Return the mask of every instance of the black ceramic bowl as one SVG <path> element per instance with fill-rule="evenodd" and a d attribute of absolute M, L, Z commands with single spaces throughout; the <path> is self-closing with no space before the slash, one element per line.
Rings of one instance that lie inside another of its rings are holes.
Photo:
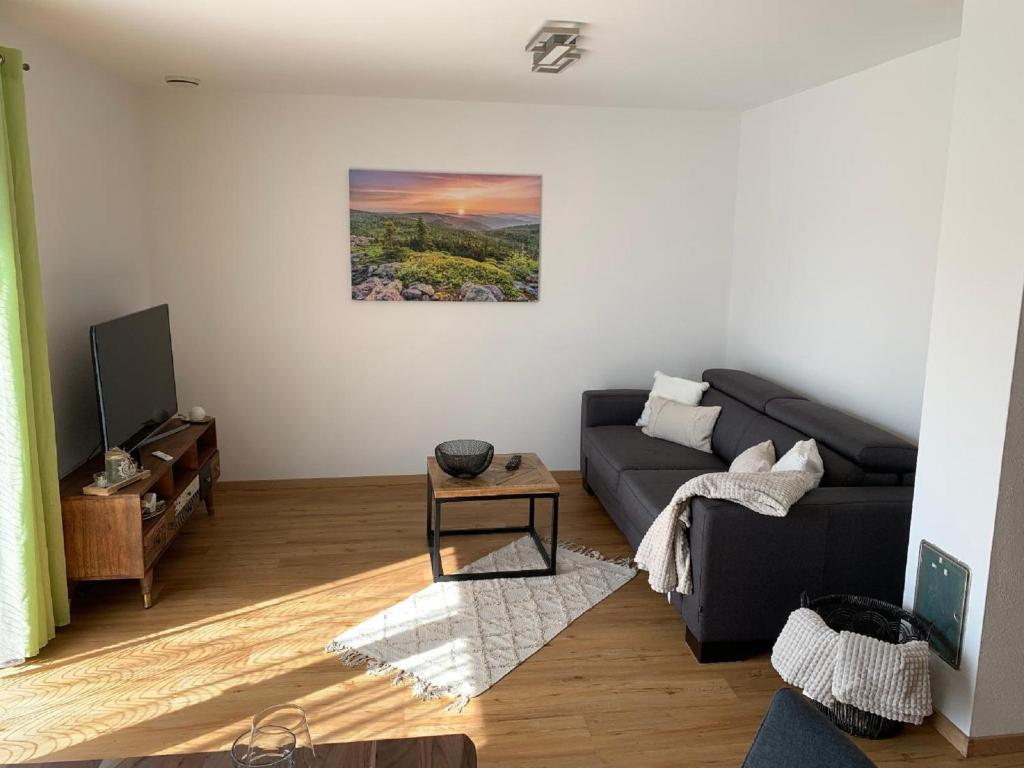
<path fill-rule="evenodd" d="M 467 439 L 445 441 L 435 447 L 434 452 L 436 460 L 443 471 L 454 477 L 466 479 L 476 477 L 488 468 L 493 458 L 494 452 L 493 446 L 485 441 Z"/>

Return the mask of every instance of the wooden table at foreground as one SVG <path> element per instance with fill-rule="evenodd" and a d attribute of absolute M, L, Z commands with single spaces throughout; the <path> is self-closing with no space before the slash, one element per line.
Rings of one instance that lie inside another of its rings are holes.
<path fill-rule="evenodd" d="M 475 745 L 467 736 L 461 734 L 425 737 L 316 745 L 317 768 L 477 768 Z M 233 768 L 229 752 L 223 752 L 182 754 L 67 762 L 38 763 L 34 765 L 49 768 Z M 2 768 L 16 768 L 13 764 Z"/>

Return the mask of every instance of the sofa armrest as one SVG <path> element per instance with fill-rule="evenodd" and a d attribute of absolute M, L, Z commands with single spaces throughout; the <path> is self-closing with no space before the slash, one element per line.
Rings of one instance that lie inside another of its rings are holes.
<path fill-rule="evenodd" d="M 891 487 L 840 487 L 815 489 L 801 500 L 800 505 L 828 516 L 828 528 L 821 594 L 856 594 L 865 595 L 900 605 L 903 599 L 914 488 L 910 486 Z"/>
<path fill-rule="evenodd" d="M 607 390 L 592 390 L 583 392 L 582 401 L 581 428 L 616 425 L 634 425 L 641 415 L 649 393 L 647 390 L 631 389 L 609 389 Z"/>
<path fill-rule="evenodd" d="M 695 599 L 699 602 L 700 628 L 690 627 L 701 642 L 774 639 L 805 589 L 813 596 L 839 592 L 860 594 L 900 603 L 902 596 L 913 489 L 901 487 L 831 487 L 811 490 L 782 519 L 763 515 L 731 502 L 698 498 L 691 502 L 690 547 Z"/>

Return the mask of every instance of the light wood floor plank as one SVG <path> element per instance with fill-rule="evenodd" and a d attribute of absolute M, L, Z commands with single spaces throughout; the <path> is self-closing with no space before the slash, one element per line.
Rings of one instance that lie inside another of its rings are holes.
<path fill-rule="evenodd" d="M 421 477 L 235 483 L 221 487 L 215 518 L 196 517 L 157 567 L 154 608 L 143 611 L 135 583 L 98 583 L 74 600 L 72 621 L 36 660 L 22 667 L 0 671 L 0 762 L 18 762 L 222 749 L 245 727 L 246 718 L 264 706 L 294 700 L 308 711 L 315 739 L 333 741 L 465 731 L 476 742 L 481 765 L 511 768 L 622 766 L 739 766 L 779 680 L 764 656 L 737 664 L 698 666 L 683 641 L 683 626 L 664 598 L 649 591 L 642 575 L 605 600 L 459 714 L 444 712 L 446 702 L 415 702 L 406 689 L 346 667 L 323 652 L 323 645 L 338 633 L 431 583 L 424 539 L 425 490 Z M 629 553 L 626 542 L 597 503 L 583 493 L 575 474 L 557 473 L 563 485 L 560 527 L 562 537 L 592 545 L 611 557 Z M 879 765 L 953 766 L 961 761 L 953 749 L 931 728 L 910 728 L 900 739 L 862 744 Z M 525 501 L 463 505 L 445 525 L 471 525 L 485 515 L 489 525 L 519 523 L 525 517 Z M 508 537 L 479 537 L 445 542 L 444 568 L 454 570 L 504 543 Z M 1008 756 L 971 760 L 979 768 L 999 768 L 1020 764 Z"/>

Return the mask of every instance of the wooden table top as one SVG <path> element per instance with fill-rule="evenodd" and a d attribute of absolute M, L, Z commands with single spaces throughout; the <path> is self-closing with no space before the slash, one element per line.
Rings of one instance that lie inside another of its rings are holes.
<path fill-rule="evenodd" d="M 412 738 L 316 745 L 318 768 L 477 768 L 475 745 L 467 736 L 459 734 Z M 55 762 L 34 764 L 48 768 L 232 768 L 232 762 L 228 751 L 219 752 L 123 758 L 70 762 Z M 13 763 L 2 768 L 17 768 Z"/>
<path fill-rule="evenodd" d="M 455 478 L 445 473 L 432 456 L 427 458 L 427 469 L 433 488 L 434 498 L 442 500 L 453 499 L 470 499 L 485 496 L 510 496 L 534 494 L 560 494 L 560 486 L 536 453 L 521 453 L 522 461 L 519 469 L 509 472 L 504 466 L 513 454 L 495 454 L 490 467 L 477 477 L 470 479 Z"/>

